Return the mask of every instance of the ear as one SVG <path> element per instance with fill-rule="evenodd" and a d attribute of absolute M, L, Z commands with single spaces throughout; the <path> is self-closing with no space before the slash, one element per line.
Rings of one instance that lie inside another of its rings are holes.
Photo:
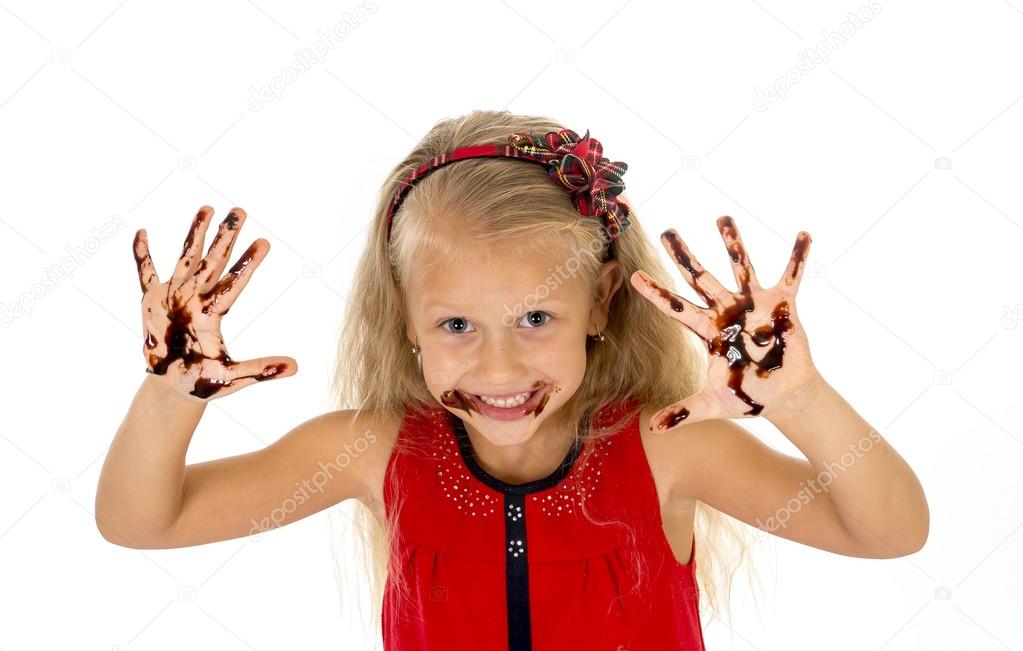
<path fill-rule="evenodd" d="M 610 302 L 615 294 L 624 281 L 624 276 L 619 260 L 612 260 L 603 264 L 598 279 L 595 302 L 591 309 L 589 326 L 591 327 L 595 324 L 602 331 L 607 325 Z M 597 332 L 593 332 L 592 335 L 596 336 Z"/>

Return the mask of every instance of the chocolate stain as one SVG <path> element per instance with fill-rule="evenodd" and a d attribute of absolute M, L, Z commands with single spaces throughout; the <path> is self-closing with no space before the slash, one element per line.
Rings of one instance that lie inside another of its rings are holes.
<path fill-rule="evenodd" d="M 754 310 L 749 270 L 745 265 L 738 272 L 740 290 L 734 305 L 718 308 L 715 320 L 719 335 L 707 342 L 709 353 L 726 358 L 729 370 L 728 386 L 734 394 L 751 408 L 744 414 L 754 416 L 759 415 L 764 407 L 745 392 L 742 387 L 743 378 L 751 363 L 755 364 L 755 372 L 759 378 L 767 378 L 771 372 L 782 367 L 785 347 L 784 333 L 793 328 L 788 302 L 783 300 L 773 307 L 770 325 L 763 325 L 750 332 L 746 330 L 746 314 Z M 679 237 L 670 230 L 661 234 L 668 240 L 675 260 L 693 276 L 693 286 L 712 309 L 717 303 L 696 281 L 705 271 L 686 253 Z M 733 263 L 746 262 L 746 252 L 738 239 L 734 221 L 729 217 L 723 217 L 717 225 L 728 243 L 728 250 Z M 801 232 L 792 253 L 793 271 L 786 276 L 786 284 L 793 283 L 805 260 L 809 244 L 809 235 Z M 671 429 L 691 415 L 688 409 L 680 407 L 663 413 L 658 425 L 662 429 Z M 745 332 L 759 348 L 771 344 L 771 348 L 758 362 L 749 356 L 742 333 Z M 682 312 L 682 304 L 673 294 L 661 288 L 652 286 L 660 295 L 669 301 L 673 310 Z"/>
<path fill-rule="evenodd" d="M 446 406 L 455 409 L 459 409 L 471 413 L 473 412 L 480 413 L 475 400 L 472 396 L 467 393 L 456 388 L 444 392 L 441 396 L 441 402 Z M 536 405 L 532 408 L 525 411 L 527 415 L 531 413 L 537 418 L 543 411 L 550 398 L 550 391 L 544 391 Z M 541 380 L 534 383 L 530 389 L 534 391 L 548 384 Z M 561 387 L 554 387 L 554 392 L 559 392 Z"/>
<path fill-rule="evenodd" d="M 180 359 L 187 370 L 197 366 L 200 370 L 203 360 L 210 359 L 218 361 L 228 371 L 240 364 L 231 359 L 223 346 L 213 358 L 202 351 L 192 324 L 193 316 L 184 300 L 175 292 L 169 291 L 167 297 L 169 322 L 162 338 L 167 348 L 167 354 L 162 358 L 155 350 L 159 344 L 153 333 L 147 329 L 145 343 L 149 367 L 146 372 L 157 375 L 165 375 L 171 364 Z M 258 247 L 253 243 L 230 269 L 229 275 L 222 279 L 208 292 L 199 293 L 203 313 L 208 314 L 232 289 L 239 276 L 251 263 Z M 258 381 L 274 378 L 287 369 L 287 364 L 274 364 L 264 368 L 260 373 L 221 380 L 203 377 L 197 378 L 190 394 L 202 399 L 208 398 L 244 379 L 252 378 Z M 201 210 L 194 218 L 182 250 L 182 256 L 187 255 L 192 248 L 205 212 Z M 239 219 L 235 212 L 231 211 L 224 220 L 222 230 L 236 230 Z M 144 259 L 138 256 L 136 247 L 135 260 L 140 273 Z M 206 267 L 204 258 L 196 273 Z M 216 241 L 221 236 L 219 231 L 211 249 L 215 247 Z M 224 310 L 221 315 L 227 314 L 228 310 Z"/>

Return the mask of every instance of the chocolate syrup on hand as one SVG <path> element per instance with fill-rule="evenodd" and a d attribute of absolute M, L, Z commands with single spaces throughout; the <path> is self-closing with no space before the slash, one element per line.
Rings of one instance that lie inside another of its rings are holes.
<path fill-rule="evenodd" d="M 216 263 L 215 254 L 226 260 L 245 215 L 241 209 L 233 209 L 223 221 L 210 249 L 210 254 L 202 259 L 194 271 L 190 270 L 196 237 L 200 235 L 203 221 L 213 211 L 205 206 L 194 217 L 178 263 L 189 272 L 180 285 L 173 279 L 160 285 L 153 267 L 143 230 L 136 232 L 133 249 L 143 295 L 144 351 L 147 362 L 147 373 L 164 376 L 177 360 L 183 361 L 181 372 L 195 378 L 189 394 L 201 399 L 207 399 L 247 379 L 262 381 L 278 377 L 288 369 L 288 365 L 281 363 L 267 365 L 258 373 L 246 375 L 231 371 L 240 365 L 229 357 L 219 330 L 220 319 L 228 312 L 229 306 L 214 310 L 228 294 L 240 292 L 237 281 L 257 256 L 258 246 L 253 242 L 224 277 L 206 292 L 201 289 L 212 281 L 223 267 L 206 270 L 210 263 Z"/>
<path fill-rule="evenodd" d="M 697 281 L 705 270 L 688 255 L 676 233 L 668 229 L 661 235 L 668 240 L 674 260 L 692 275 L 691 284 L 713 312 L 718 335 L 709 341 L 705 340 L 710 354 L 725 358 L 729 371 L 728 386 L 735 395 L 750 407 L 745 415 L 756 416 L 765 408 L 742 389 L 742 381 L 751 364 L 755 365 L 754 371 L 758 377 L 767 378 L 771 372 L 782 367 L 786 342 L 783 334 L 793 328 L 790 318 L 790 308 L 787 300 L 780 300 L 772 309 L 770 324 L 760 326 L 751 332 L 747 330 L 746 315 L 754 310 L 748 260 L 733 220 L 726 216 L 718 220 L 718 228 L 728 243 L 728 251 L 733 262 L 743 264 L 736 268 L 739 292 L 731 294 L 734 300 L 730 305 L 722 305 Z M 790 268 L 782 281 L 789 286 L 797 279 L 805 261 L 810 239 L 807 233 L 800 233 L 793 250 Z M 669 429 L 676 426 L 689 416 L 689 410 L 683 407 L 664 412 L 659 424 L 661 428 Z M 760 348 L 771 344 L 771 349 L 759 360 L 752 359 L 746 348 L 744 333 Z M 661 288 L 657 288 L 662 297 L 668 299 L 673 310 L 681 312 L 684 306 L 674 295 Z"/>

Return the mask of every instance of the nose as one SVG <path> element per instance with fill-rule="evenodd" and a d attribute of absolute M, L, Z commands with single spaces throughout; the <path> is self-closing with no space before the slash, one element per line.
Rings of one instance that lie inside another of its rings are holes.
<path fill-rule="evenodd" d="M 492 334 L 482 340 L 475 356 L 476 374 L 482 382 L 495 387 L 511 384 L 522 379 L 524 375 L 524 368 L 522 352 L 515 343 L 512 337 L 504 333 Z"/>

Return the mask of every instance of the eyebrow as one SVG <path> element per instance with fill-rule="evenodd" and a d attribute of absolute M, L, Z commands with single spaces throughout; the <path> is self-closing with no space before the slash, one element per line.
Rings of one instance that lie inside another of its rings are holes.
<path fill-rule="evenodd" d="M 558 299 L 546 298 L 532 303 L 533 307 L 544 305 L 556 305 L 561 307 L 565 307 L 569 304 Z M 458 309 L 450 307 L 438 301 L 433 301 L 425 306 L 423 309 L 428 310 L 435 308 L 440 308 L 455 312 L 462 311 Z M 522 302 L 514 304 L 519 306 Z"/>

